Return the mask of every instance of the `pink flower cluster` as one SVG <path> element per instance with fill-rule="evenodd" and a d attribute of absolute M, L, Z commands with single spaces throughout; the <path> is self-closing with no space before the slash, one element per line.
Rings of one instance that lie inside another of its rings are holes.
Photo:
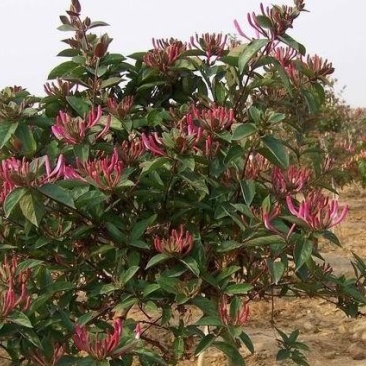
<path fill-rule="evenodd" d="M 82 163 L 77 159 L 77 170 L 70 166 L 67 166 L 64 173 L 65 179 L 74 179 L 94 184 L 97 187 L 102 190 L 112 190 L 116 188 L 120 182 L 123 171 L 124 165 L 119 156 L 117 149 L 115 148 L 112 155 L 99 159 L 90 160 Z"/>
<path fill-rule="evenodd" d="M 53 182 L 63 176 L 65 164 L 63 155 L 60 155 L 57 160 L 56 165 L 52 170 L 48 156 L 42 157 L 30 163 L 24 158 L 20 160 L 13 157 L 2 161 L 0 165 L 0 182 L 2 186 L 0 194 L 0 202 L 3 202 L 8 194 L 16 187 L 25 186 L 38 186 L 47 183 Z M 45 168 L 41 169 L 42 165 Z"/>
<path fill-rule="evenodd" d="M 347 205 L 342 208 L 339 205 L 337 200 L 333 199 L 332 200 L 319 191 L 313 191 L 306 195 L 305 199 L 299 203 L 298 208 L 294 205 L 292 197 L 288 196 L 286 200 L 289 211 L 295 216 L 303 221 L 314 231 L 320 231 L 328 229 L 342 222 L 345 218 L 349 210 Z"/>
<path fill-rule="evenodd" d="M 94 334 L 89 333 L 85 326 L 76 325 L 73 336 L 73 340 L 76 347 L 81 351 L 85 352 L 95 359 L 100 361 L 109 358 L 118 358 L 131 351 L 137 343 L 133 341 L 126 345 L 122 346 L 120 344 L 122 333 L 122 322 L 121 318 L 117 318 L 113 324 L 113 332 L 101 334 L 100 333 Z M 136 333 L 135 340 L 139 339 L 141 331 L 138 325 L 136 328 Z"/>
<path fill-rule="evenodd" d="M 93 108 L 86 117 L 82 118 L 78 117 L 74 118 L 65 113 L 61 111 L 59 112 L 59 116 L 57 116 L 55 123 L 51 128 L 54 135 L 57 139 L 65 142 L 71 144 L 78 144 L 84 142 L 86 136 L 91 133 L 91 129 L 99 123 L 102 116 L 102 109 L 100 105 L 96 108 L 98 109 Z M 93 141 L 94 141 L 107 135 L 109 131 L 111 119 L 109 116 L 105 125 L 100 132 L 95 134 L 93 137 Z"/>
<path fill-rule="evenodd" d="M 196 33 L 195 37 L 191 35 L 190 41 L 190 45 L 196 49 L 200 49 L 205 52 L 207 59 L 207 63 L 209 64 L 213 56 L 219 57 L 223 56 L 226 48 L 227 35 L 219 34 L 214 34 L 206 33 L 199 36 Z"/>
<path fill-rule="evenodd" d="M 21 272 L 17 276 L 16 271 L 18 264 L 17 258 L 14 255 L 10 261 L 6 256 L 0 267 L 0 281 L 5 287 L 0 294 L 0 319 L 4 320 L 13 310 L 18 309 L 25 312 L 29 307 L 31 298 L 28 294 L 26 288 L 26 283 L 30 275 L 30 270 Z"/>
<path fill-rule="evenodd" d="M 311 175 L 311 171 L 308 168 L 292 165 L 285 171 L 277 167 L 273 167 L 271 180 L 272 182 L 272 186 L 276 194 L 280 196 L 287 196 L 288 194 L 292 194 L 300 192 L 309 181 Z"/>
<path fill-rule="evenodd" d="M 170 234 L 168 238 L 161 238 L 156 236 L 154 239 L 154 246 L 157 251 L 163 253 L 170 255 L 184 256 L 188 254 L 192 250 L 193 246 L 193 237 L 188 231 L 187 232 L 182 224 L 177 231 L 176 229 L 171 230 Z"/>

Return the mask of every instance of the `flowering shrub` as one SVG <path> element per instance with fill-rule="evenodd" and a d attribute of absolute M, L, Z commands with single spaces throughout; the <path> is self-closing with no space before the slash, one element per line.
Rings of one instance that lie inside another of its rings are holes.
<path fill-rule="evenodd" d="M 152 50 L 125 56 L 107 51 L 111 40 L 107 34 L 95 35 L 90 30 L 107 24 L 81 17 L 79 0 L 72 0 L 70 9 L 62 16 L 60 30 L 73 32 L 73 36 L 64 40 L 68 47 L 59 54 L 69 59 L 50 71 L 44 99 L 36 98 L 20 87 L 5 88 L 0 94 L 0 210 L 1 256 L 0 279 L 2 283 L 0 343 L 14 364 L 51 366 L 80 365 L 131 365 L 135 358 L 142 365 L 174 364 L 180 359 L 200 354 L 211 346 L 223 351 L 233 365 L 243 365 L 244 361 L 238 350 L 243 345 L 253 352 L 253 345 L 245 330 L 252 302 L 277 296 L 319 296 L 327 298 L 349 315 L 356 316 L 360 305 L 365 304 L 362 273 L 353 280 L 335 276 L 327 265 L 313 259 L 321 257 L 316 244 L 321 235 L 339 246 L 337 238 L 329 229 L 344 219 L 348 210 L 327 197 L 323 189 L 329 175 L 329 167 L 314 138 L 305 134 L 311 120 L 324 101 L 324 86 L 333 70 L 331 64 L 317 56 L 307 56 L 304 46 L 291 38 L 287 32 L 304 9 L 304 1 L 296 0 L 294 6 L 274 6 L 247 17 L 256 34 L 254 38 L 247 37 L 246 26 L 235 23 L 239 33 L 249 43 L 229 42 L 224 34 L 194 35 L 188 44 L 174 39 L 154 40 Z M 191 321 L 184 317 L 188 309 L 196 309 L 200 317 Z M 279 357 L 295 357 L 299 353 L 282 353 Z"/>

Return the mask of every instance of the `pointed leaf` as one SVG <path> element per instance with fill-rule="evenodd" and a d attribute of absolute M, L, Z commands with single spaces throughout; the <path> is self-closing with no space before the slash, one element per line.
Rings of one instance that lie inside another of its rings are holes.
<path fill-rule="evenodd" d="M 289 155 L 283 143 L 279 140 L 272 136 L 266 136 L 262 138 L 262 141 L 265 146 L 265 148 L 258 149 L 258 152 L 266 158 L 275 165 L 285 169 L 289 166 Z"/>
<path fill-rule="evenodd" d="M 83 99 L 79 97 L 73 96 L 67 96 L 66 99 L 67 101 L 73 109 L 77 112 L 80 117 L 84 117 L 89 111 L 90 109 L 90 105 Z"/>
<path fill-rule="evenodd" d="M 38 227 L 45 213 L 45 210 L 42 204 L 39 199 L 29 192 L 28 192 L 24 195 L 23 195 L 19 201 L 19 205 L 22 212 L 26 219 L 27 219 L 34 225 Z"/>
<path fill-rule="evenodd" d="M 28 191 L 28 189 L 26 188 L 21 187 L 17 187 L 8 194 L 5 200 L 4 205 L 4 210 L 6 217 L 10 217 L 9 216 L 17 205 L 21 199 Z"/>
<path fill-rule="evenodd" d="M 261 48 L 265 46 L 269 43 L 269 39 L 257 39 L 255 40 L 250 42 L 244 49 L 239 56 L 238 64 L 239 72 L 242 73 L 245 69 L 247 66 L 249 62 L 257 53 Z"/>
<path fill-rule="evenodd" d="M 68 207 L 75 208 L 75 206 L 74 201 L 70 192 L 68 191 L 55 184 L 47 183 L 40 187 L 39 190 L 40 192 L 49 198 Z"/>
<path fill-rule="evenodd" d="M 23 313 L 19 311 L 13 311 L 7 318 L 9 321 L 15 324 L 17 324 L 27 328 L 33 328 L 33 327 L 28 317 Z"/>
<path fill-rule="evenodd" d="M 152 257 L 147 264 L 145 269 L 147 269 L 153 266 L 170 258 L 171 257 L 164 253 L 160 253 Z"/>
<path fill-rule="evenodd" d="M 11 121 L 2 121 L 0 124 L 0 149 L 4 147 L 4 146 L 9 140 L 12 136 L 16 130 L 18 126 L 18 123 Z"/>
<path fill-rule="evenodd" d="M 230 344 L 225 342 L 215 342 L 214 341 L 213 346 L 217 348 L 227 355 L 231 360 L 233 365 L 238 366 L 245 366 L 244 360 L 237 348 Z"/>
<path fill-rule="evenodd" d="M 207 349 L 215 340 L 217 336 L 213 334 L 208 334 L 200 341 L 195 350 L 195 354 L 196 356 Z"/>
<path fill-rule="evenodd" d="M 198 264 L 194 258 L 190 257 L 186 257 L 186 258 L 179 260 L 184 264 L 185 264 L 188 269 L 194 274 L 198 277 L 200 274 L 200 270 Z"/>
<path fill-rule="evenodd" d="M 243 124 L 237 124 L 234 128 L 232 138 L 233 141 L 242 140 L 240 139 L 246 138 L 252 135 L 256 132 L 256 128 L 254 124 L 249 123 L 245 123 Z"/>

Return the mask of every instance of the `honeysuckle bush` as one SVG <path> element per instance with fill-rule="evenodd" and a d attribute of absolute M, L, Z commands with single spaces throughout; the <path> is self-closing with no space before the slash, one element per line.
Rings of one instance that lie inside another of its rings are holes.
<path fill-rule="evenodd" d="M 79 1 L 72 0 L 70 9 L 62 16 L 60 30 L 72 33 L 71 37 L 64 40 L 67 46 L 59 55 L 68 58 L 50 72 L 44 98 L 36 98 L 20 87 L 7 87 L 0 92 L 1 267 L 0 344 L 14 365 L 62 366 L 67 365 L 131 365 L 134 359 L 142 365 L 176 364 L 180 359 L 200 354 L 210 346 L 222 350 L 232 365 L 244 365 L 239 349 L 242 345 L 254 353 L 254 348 L 246 329 L 252 303 L 277 297 L 322 297 L 352 316 L 357 316 L 365 303 L 364 290 L 365 265 L 359 256 L 354 259 L 355 276 L 351 278 L 334 274 L 319 252 L 317 242 L 324 236 L 332 246 L 341 244 L 330 229 L 343 220 L 349 208 L 340 206 L 325 193 L 331 177 L 330 162 L 309 129 L 317 127 L 312 122 L 325 100 L 324 88 L 333 69 L 327 60 L 307 55 L 305 48 L 288 34 L 295 20 L 305 9 L 304 1 L 296 0 L 293 6 L 273 6 L 248 15 L 248 25 L 241 21 L 234 21 L 240 37 L 234 39 L 218 34 L 194 35 L 188 43 L 173 39 L 155 39 L 151 50 L 126 56 L 108 51 L 111 40 L 107 34 L 97 35 L 92 31 L 107 24 L 82 17 Z M 289 336 L 279 329 L 281 347 L 277 360 L 289 358 L 300 364 L 307 365 L 296 330 Z M 196 319 L 186 315 L 192 310 Z"/>
<path fill-rule="evenodd" d="M 366 149 L 365 122 L 366 120 L 365 109 L 361 108 L 352 108 L 345 103 L 332 89 L 326 90 L 326 100 L 319 112 L 319 119 L 321 128 L 317 131 L 320 145 L 331 160 L 332 178 L 334 187 L 343 187 L 348 184 L 355 183 L 359 184 L 364 188 L 366 184 Z"/>

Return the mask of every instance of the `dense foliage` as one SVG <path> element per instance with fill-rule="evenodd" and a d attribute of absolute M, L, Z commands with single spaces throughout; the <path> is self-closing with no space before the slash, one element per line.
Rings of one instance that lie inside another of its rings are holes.
<path fill-rule="evenodd" d="M 69 59 L 50 71 L 45 98 L 36 98 L 20 87 L 5 88 L 0 94 L 0 219 L 1 249 L 0 342 L 14 365 L 60 366 L 65 365 L 131 365 L 134 357 L 142 365 L 174 364 L 180 359 L 200 354 L 209 346 L 221 349 L 233 365 L 245 364 L 238 350 L 242 344 L 253 353 L 253 345 L 245 330 L 252 302 L 277 296 L 320 296 L 332 302 L 349 315 L 356 316 L 366 300 L 363 293 L 365 267 L 358 257 L 355 261 L 356 278 L 334 275 L 319 253 L 317 243 L 322 236 L 337 246 L 338 240 L 330 229 L 342 221 L 348 211 L 324 192 L 331 180 L 330 165 L 316 135 L 319 112 L 325 100 L 324 88 L 333 69 L 331 64 L 317 56 L 308 56 L 303 45 L 291 38 L 287 32 L 304 9 L 304 1 L 296 0 L 294 6 L 261 7 L 261 14 L 248 14 L 248 21 L 256 36 L 248 36 L 242 25 L 235 23 L 244 44 L 220 34 L 194 35 L 188 43 L 173 39 L 154 40 L 152 50 L 125 56 L 107 51 L 111 40 L 107 34 L 95 35 L 91 29 L 107 25 L 82 17 L 78 0 L 73 0 L 70 9 L 61 19 L 60 31 L 71 31 L 73 36 L 63 41 L 69 46 L 59 54 Z M 279 330 L 282 346 L 277 359 L 291 358 L 297 363 L 306 365 L 296 331 L 289 337 Z M 201 314 L 199 320 L 188 317 L 192 309 Z"/>

